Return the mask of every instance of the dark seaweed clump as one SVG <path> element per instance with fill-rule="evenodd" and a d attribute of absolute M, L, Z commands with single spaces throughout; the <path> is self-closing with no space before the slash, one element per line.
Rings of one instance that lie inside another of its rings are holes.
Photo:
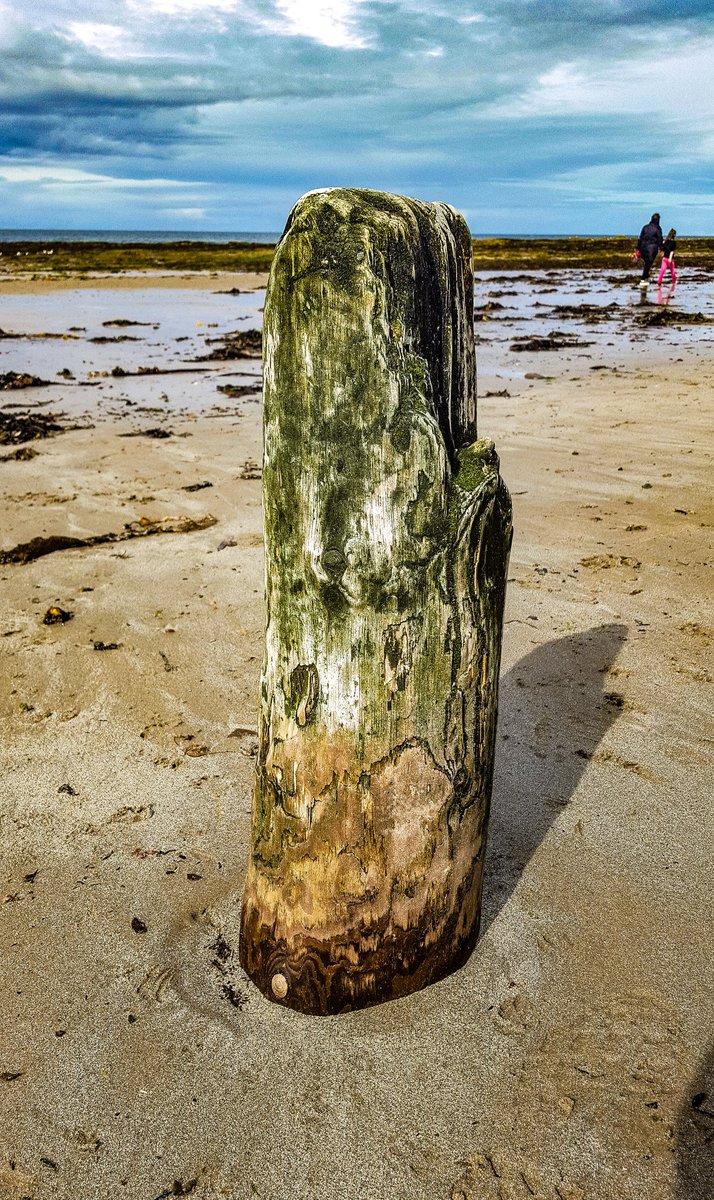
<path fill-rule="evenodd" d="M 207 340 L 212 343 L 216 343 L 209 353 L 192 360 L 197 362 L 206 361 L 222 361 L 243 358 L 251 358 L 260 357 L 262 353 L 262 331 L 258 329 L 249 329 L 241 331 L 235 331 L 220 337 Z"/>
<path fill-rule="evenodd" d="M 21 413 L 0 412 L 0 444 L 9 444 L 16 445 L 39 438 L 46 438 L 63 431 L 65 427 L 57 419 L 57 414 Z"/>
<path fill-rule="evenodd" d="M 50 381 L 44 380 L 24 372 L 19 373 L 12 371 L 4 373 L 0 373 L 0 390 L 20 390 L 32 387 L 50 386 Z"/>

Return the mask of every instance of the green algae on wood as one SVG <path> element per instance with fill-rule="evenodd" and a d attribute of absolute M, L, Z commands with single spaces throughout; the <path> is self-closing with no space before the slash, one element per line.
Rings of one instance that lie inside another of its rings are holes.
<path fill-rule="evenodd" d="M 251 853 L 242 913 L 240 960 L 259 988 L 274 1001 L 308 1012 L 334 1013 L 404 995 L 440 978 L 463 963 L 476 941 L 493 761 L 501 630 L 511 524 L 510 503 L 492 443 L 477 440 L 470 234 L 462 218 L 449 207 L 376 192 L 334 189 L 308 194 L 294 207 L 271 270 L 264 320 L 265 452 L 263 480 L 266 532 L 267 619 Z"/>

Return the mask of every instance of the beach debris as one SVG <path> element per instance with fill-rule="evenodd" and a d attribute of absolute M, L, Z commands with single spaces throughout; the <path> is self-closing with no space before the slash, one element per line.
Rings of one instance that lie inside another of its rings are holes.
<path fill-rule="evenodd" d="M 101 544 L 114 543 L 136 538 L 162 534 L 195 532 L 204 530 L 217 524 L 217 518 L 209 514 L 195 519 L 189 516 L 158 518 L 153 519 L 145 517 L 125 524 L 122 530 L 82 538 L 59 535 L 44 537 L 37 537 L 26 543 L 20 544 L 6 551 L 0 551 L 0 565 L 13 564 L 23 565 L 46 555 L 63 550 L 90 547 Z"/>
<path fill-rule="evenodd" d="M 182 489 L 188 492 L 194 492 L 208 488 L 213 487 L 213 483 L 209 481 L 206 480 L 183 486 Z"/>
<path fill-rule="evenodd" d="M 176 1179 L 170 1187 L 158 1195 L 154 1200 L 167 1200 L 171 1197 L 184 1197 L 189 1195 L 195 1190 L 199 1182 L 199 1178 L 186 1180 Z"/>
<path fill-rule="evenodd" d="M 38 452 L 30 447 L 24 446 L 14 452 L 0 456 L 0 461 L 28 461 L 38 456 Z"/>
<path fill-rule="evenodd" d="M 687 312 L 662 307 L 649 309 L 637 310 L 634 315 L 638 325 L 647 328 L 681 324 L 696 325 L 706 325 L 714 323 L 714 318 L 699 312 Z"/>
<path fill-rule="evenodd" d="M 216 939 L 209 948 L 213 955 L 212 964 L 216 970 L 221 982 L 221 989 L 225 997 L 234 1008 L 242 1009 L 248 1001 L 248 997 L 238 988 L 233 984 L 230 978 L 233 953 L 232 949 L 223 934 L 219 933 Z"/>
<path fill-rule="evenodd" d="M 179 858 L 185 860 L 185 855 L 172 848 L 149 848 L 137 847 L 131 852 L 132 856 L 143 860 L 152 857 L 159 857 L 174 854 L 178 854 Z"/>
<path fill-rule="evenodd" d="M 226 385 L 217 385 L 217 390 L 231 398 L 239 398 L 249 395 L 253 395 L 262 390 L 262 380 L 256 379 L 255 383 L 244 385 L 224 384 Z"/>
<path fill-rule="evenodd" d="M 140 934 L 146 933 L 148 928 L 146 924 L 137 917 L 133 917 L 131 921 L 131 927 L 134 932 Z"/>
<path fill-rule="evenodd" d="M 582 341 L 575 335 L 557 332 L 549 334 L 542 337 L 532 337 L 524 336 L 515 340 L 509 347 L 512 352 L 536 352 L 570 348 L 578 348 L 590 346 L 592 342 Z"/>
<path fill-rule="evenodd" d="M 610 554 L 601 554 L 587 557 L 580 560 L 580 564 L 588 568 L 596 570 L 607 569 L 619 566 L 634 568 L 639 568 L 641 564 L 640 560 L 627 556 L 621 556 Z"/>
<path fill-rule="evenodd" d="M 174 738 L 175 744 L 183 749 L 184 754 L 190 757 L 205 757 L 209 752 L 209 748 L 202 744 L 195 742 L 195 734 L 187 733 L 189 734 L 177 735 Z"/>
<path fill-rule="evenodd" d="M 93 649 L 96 651 L 107 651 L 116 650 L 122 647 L 122 643 L 106 643 L 102 641 L 93 641 Z"/>
<path fill-rule="evenodd" d="M 484 305 L 474 307 L 474 322 L 483 321 L 488 320 L 493 312 L 500 310 L 504 310 L 507 306 L 497 301 L 488 300 Z"/>
<path fill-rule="evenodd" d="M 65 783 L 58 788 L 58 794 L 66 794 L 73 797 L 77 797 L 78 793 L 69 783 Z"/>
<path fill-rule="evenodd" d="M 168 673 L 175 671 L 176 667 L 171 663 L 167 655 L 163 651 L 159 651 L 159 654 L 164 664 L 164 670 Z"/>
<path fill-rule="evenodd" d="M 29 332 L 19 333 L 0 329 L 0 340 L 21 340 L 50 339 L 73 340 L 79 340 L 74 333 L 64 333 L 48 332 L 44 331 L 35 333 Z"/>
<path fill-rule="evenodd" d="M 131 335 L 123 334 L 119 335 L 98 335 L 87 339 L 89 343 L 100 344 L 118 343 L 129 342 L 135 342 L 141 339 Z"/>
<path fill-rule="evenodd" d="M 121 433 L 117 436 L 124 438 L 143 436 L 158 439 L 166 439 L 173 436 L 173 431 L 158 427 L 152 427 L 150 428 Z"/>
<path fill-rule="evenodd" d="M 490 390 L 483 393 L 484 398 L 492 397 L 499 398 L 510 398 L 511 395 L 507 388 L 500 390 Z"/>
<path fill-rule="evenodd" d="M 0 444 L 18 444 L 37 439 L 50 437 L 58 433 L 79 427 L 63 425 L 58 418 L 60 414 L 54 413 L 37 413 L 21 412 L 13 413 L 3 410 L 0 414 Z"/>
<path fill-rule="evenodd" d="M 123 318 L 117 318 L 108 320 L 102 322 L 102 327 L 119 327 L 140 326 L 158 328 L 158 323 L 146 322 Z"/>
<path fill-rule="evenodd" d="M 0 1080 L 7 1082 L 12 1082 L 22 1077 L 26 1073 L 21 1070 L 16 1071 L 10 1070 L 5 1070 L 0 1073 Z"/>
<path fill-rule="evenodd" d="M 175 374 L 193 374 L 203 371 L 209 372 L 213 368 L 196 366 L 190 367 L 163 368 L 155 366 L 141 366 L 136 370 L 128 370 L 117 365 L 110 372 L 102 371 L 95 371 L 88 373 L 93 377 L 106 377 L 111 376 L 117 378 L 152 376 Z"/>
<path fill-rule="evenodd" d="M 238 477 L 245 480 L 256 480 L 262 478 L 262 468 L 254 459 L 247 459 L 244 463 Z"/>
<path fill-rule="evenodd" d="M 553 318 L 574 319 L 581 320 L 587 324 L 597 323 L 609 320 L 615 315 L 622 315 L 626 310 L 615 301 L 605 305 L 586 304 L 570 305 L 566 304 L 553 306 L 551 311 Z"/>
<path fill-rule="evenodd" d="M 46 611 L 42 620 L 43 624 L 48 625 L 63 624 L 74 618 L 74 613 L 64 610 L 58 606 L 50 606 Z"/>
<path fill-rule="evenodd" d="M 217 550 L 220 551 L 226 548 L 238 546 L 238 542 L 234 539 L 224 539 L 217 545 Z"/>
<path fill-rule="evenodd" d="M 215 347 L 207 354 L 192 360 L 196 362 L 211 361 L 221 361 L 244 358 L 260 358 L 262 353 L 262 330 L 253 328 L 246 330 L 239 330 L 214 338 L 208 338 L 207 342 Z"/>
<path fill-rule="evenodd" d="M 52 386 L 51 382 L 24 372 L 9 371 L 4 373 L 0 373 L 0 390 L 20 390 L 32 387 L 39 387 Z"/>

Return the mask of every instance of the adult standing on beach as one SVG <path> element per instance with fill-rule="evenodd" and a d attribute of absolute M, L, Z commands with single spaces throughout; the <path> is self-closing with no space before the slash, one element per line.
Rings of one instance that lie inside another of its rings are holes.
<path fill-rule="evenodd" d="M 650 222 L 643 227 L 640 233 L 637 246 L 642 262 L 642 277 L 639 285 L 644 291 L 647 287 L 650 270 L 664 241 L 660 224 L 660 214 L 655 212 L 652 216 Z"/>

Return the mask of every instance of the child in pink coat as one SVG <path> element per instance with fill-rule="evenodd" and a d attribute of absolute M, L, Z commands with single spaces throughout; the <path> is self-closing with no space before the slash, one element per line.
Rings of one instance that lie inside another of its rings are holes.
<path fill-rule="evenodd" d="M 662 286 L 663 278 L 668 270 L 671 276 L 671 288 L 673 293 L 676 283 L 676 275 L 674 259 L 676 248 L 676 237 L 677 231 L 671 228 L 664 242 L 662 249 L 663 256 L 658 278 L 658 288 Z"/>

